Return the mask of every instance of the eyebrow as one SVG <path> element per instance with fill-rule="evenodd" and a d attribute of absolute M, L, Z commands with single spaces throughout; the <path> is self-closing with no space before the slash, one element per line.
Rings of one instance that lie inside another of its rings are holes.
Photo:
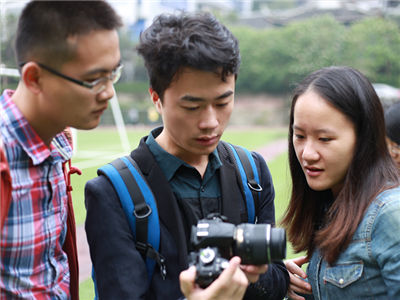
<path fill-rule="evenodd" d="M 205 101 L 205 99 L 203 98 L 190 95 L 184 95 L 179 99 L 192 102 Z M 231 91 L 228 91 L 214 99 L 214 100 L 218 100 L 226 98 L 232 95 L 233 93 L 233 91 L 229 90 Z"/>
<path fill-rule="evenodd" d="M 100 73 L 109 73 L 110 71 L 110 70 L 103 68 L 97 68 L 99 69 L 95 69 L 90 71 L 83 76 L 88 76 Z M 118 63 L 111 71 L 115 70 L 121 63 L 121 61 L 118 62 Z"/>
<path fill-rule="evenodd" d="M 319 129 L 314 132 L 318 133 L 322 133 L 335 134 L 335 132 L 329 129 L 327 129 L 321 128 L 323 129 Z M 305 130 L 300 127 L 293 124 L 292 127 L 295 131 L 296 130 L 304 131 Z"/>

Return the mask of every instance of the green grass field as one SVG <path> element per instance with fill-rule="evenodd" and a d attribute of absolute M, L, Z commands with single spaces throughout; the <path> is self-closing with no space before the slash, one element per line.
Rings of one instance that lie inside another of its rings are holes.
<path fill-rule="evenodd" d="M 87 181 L 97 176 L 96 171 L 98 167 L 111 161 L 119 156 L 128 154 L 123 152 L 118 133 L 114 128 L 100 128 L 90 131 L 78 131 L 77 154 L 73 159 L 73 166 L 82 167 L 82 176 L 74 175 L 72 177 L 74 206 L 75 210 L 76 220 L 78 225 L 84 222 L 86 212 L 84 205 L 84 186 Z M 257 150 L 277 139 L 286 137 L 287 133 L 286 129 L 279 129 L 257 128 L 255 129 L 228 129 L 224 134 L 223 139 L 231 143 L 243 146 L 250 150 Z M 276 219 L 279 220 L 287 206 L 290 189 L 290 177 L 287 166 L 287 154 L 283 153 L 272 161 L 268 163 L 272 176 L 276 193 L 275 204 Z M 142 136 L 147 135 L 150 129 L 128 129 L 128 136 L 131 148 L 135 148 L 138 144 Z M 80 300 L 92 300 L 94 296 L 92 280 L 90 279 L 80 284 Z M 291 258 L 299 256 L 293 254 L 290 246 L 288 243 L 287 258 Z"/>

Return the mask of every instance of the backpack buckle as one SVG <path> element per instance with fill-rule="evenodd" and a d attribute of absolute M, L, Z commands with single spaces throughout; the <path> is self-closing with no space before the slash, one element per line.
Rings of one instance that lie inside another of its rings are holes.
<path fill-rule="evenodd" d="M 136 218 L 140 219 L 147 218 L 152 212 L 152 211 L 151 207 L 147 204 L 146 206 L 148 210 L 146 214 L 142 215 L 138 215 L 136 212 L 136 210 L 133 211 L 133 215 L 134 214 Z"/>
<path fill-rule="evenodd" d="M 148 250 L 149 244 L 145 244 L 140 242 L 138 242 L 135 244 L 137 251 L 138 249 L 138 252 L 145 255 L 146 256 Z"/>
<path fill-rule="evenodd" d="M 263 190 L 261 186 L 256 182 L 252 183 L 248 182 L 247 184 L 250 189 L 257 192 L 261 192 Z"/>

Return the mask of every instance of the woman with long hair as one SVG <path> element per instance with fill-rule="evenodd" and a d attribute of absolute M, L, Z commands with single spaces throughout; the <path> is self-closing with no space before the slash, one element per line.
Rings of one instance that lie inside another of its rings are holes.
<path fill-rule="evenodd" d="M 292 180 L 292 188 L 291 199 L 282 221 L 284 227 L 296 253 L 305 251 L 307 256 L 285 261 L 291 280 L 287 296 L 293 299 L 304 299 L 298 293 L 313 294 L 315 299 L 400 299 L 400 173 L 389 153 L 385 138 L 385 126 L 383 109 L 379 99 L 369 81 L 357 70 L 347 67 L 328 67 L 314 72 L 298 85 L 293 94 L 290 115 L 289 138 L 289 162 Z M 308 262 L 306 274 L 300 266 Z"/>

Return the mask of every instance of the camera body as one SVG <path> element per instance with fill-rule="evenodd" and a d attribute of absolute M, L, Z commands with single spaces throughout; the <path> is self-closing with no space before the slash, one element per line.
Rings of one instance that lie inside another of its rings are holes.
<path fill-rule="evenodd" d="M 272 228 L 270 224 L 252 224 L 244 223 L 236 226 L 226 222 L 227 218 L 218 214 L 211 214 L 205 219 L 200 220 L 197 225 L 192 227 L 191 238 L 191 243 L 196 251 L 190 254 L 189 261 L 196 266 L 197 271 L 196 282 L 200 287 L 204 288 L 211 284 L 222 272 L 229 264 L 229 260 L 234 256 L 239 256 L 243 264 L 260 265 L 265 264 L 269 264 L 274 261 L 281 260 L 286 257 L 286 236 L 284 228 Z"/>

